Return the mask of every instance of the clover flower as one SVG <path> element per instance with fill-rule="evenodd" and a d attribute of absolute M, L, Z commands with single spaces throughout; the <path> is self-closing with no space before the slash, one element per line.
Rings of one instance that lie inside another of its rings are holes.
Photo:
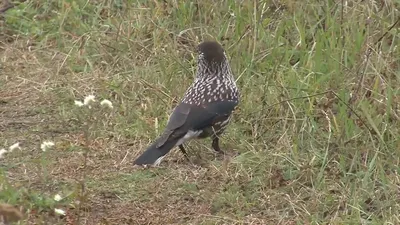
<path fill-rule="evenodd" d="M 55 145 L 54 142 L 50 141 L 44 141 L 41 145 L 40 147 L 42 150 L 44 152 L 48 150 Z"/>
<path fill-rule="evenodd" d="M 61 195 L 57 194 L 54 196 L 54 200 L 57 201 L 57 202 L 62 200 L 62 199 Z"/>
<path fill-rule="evenodd" d="M 8 151 L 4 149 L 0 149 L 0 159 L 4 157 L 3 155 L 7 153 Z"/>
<path fill-rule="evenodd" d="M 101 101 L 100 104 L 102 106 L 109 107 L 107 108 L 113 109 L 113 107 L 112 102 L 106 99 L 105 99 Z"/>
<path fill-rule="evenodd" d="M 66 215 L 66 212 L 62 209 L 55 208 L 54 211 L 56 214 L 62 215 Z"/>
<path fill-rule="evenodd" d="M 84 103 L 83 101 L 84 105 L 88 105 L 93 102 L 95 102 L 95 96 L 93 95 L 89 95 L 84 98 Z"/>
<path fill-rule="evenodd" d="M 81 107 L 85 104 L 81 101 L 79 101 L 75 100 L 74 103 L 76 106 Z"/>

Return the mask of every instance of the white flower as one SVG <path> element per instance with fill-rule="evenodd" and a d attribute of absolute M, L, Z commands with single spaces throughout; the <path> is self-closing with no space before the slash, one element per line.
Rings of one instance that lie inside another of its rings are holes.
<path fill-rule="evenodd" d="M 113 108 L 112 102 L 106 99 L 102 100 L 100 103 L 100 105 L 105 106 L 111 109 Z"/>
<path fill-rule="evenodd" d="M 84 101 L 84 105 L 88 105 L 93 102 L 95 102 L 95 96 L 93 95 L 89 95 L 85 97 Z"/>
<path fill-rule="evenodd" d="M 58 201 L 62 200 L 62 199 L 61 195 L 57 194 L 54 196 L 54 200 L 58 202 Z"/>
<path fill-rule="evenodd" d="M 54 142 L 50 141 L 44 141 L 41 145 L 41 147 L 39 147 L 43 150 L 41 151 L 46 151 L 51 148 L 51 147 L 55 145 Z"/>
<path fill-rule="evenodd" d="M 66 212 L 64 210 L 55 208 L 54 211 L 56 214 L 62 215 L 66 215 Z"/>
<path fill-rule="evenodd" d="M 79 101 L 75 100 L 74 103 L 76 106 L 80 107 L 84 105 L 85 104 L 81 101 Z"/>
<path fill-rule="evenodd" d="M 18 142 L 14 144 L 9 147 L 9 152 L 11 152 L 15 150 L 16 149 L 20 149 L 19 142 Z"/>
<path fill-rule="evenodd" d="M 7 150 L 3 149 L 0 149 L 0 159 L 4 157 L 3 156 L 6 152 L 7 154 Z"/>

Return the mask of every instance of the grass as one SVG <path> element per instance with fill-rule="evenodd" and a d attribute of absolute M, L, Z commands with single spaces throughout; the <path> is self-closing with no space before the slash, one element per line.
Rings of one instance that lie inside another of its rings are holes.
<path fill-rule="evenodd" d="M 399 1 L 298 1 L 290 0 L 268 1 L 104 1 L 50 1 L 40 0 L 18 2 L 3 14 L 0 30 L 0 114 L 0 147 L 6 148 L 19 141 L 22 147 L 0 159 L 0 201 L 19 207 L 25 215 L 20 224 L 298 224 L 400 224 L 399 184 L 400 138 Z M 200 165 L 189 165 L 178 151 L 171 152 L 159 168 L 143 169 L 133 167 L 132 162 L 164 128 L 170 112 L 192 81 L 196 70 L 196 44 L 207 39 L 218 40 L 227 51 L 242 97 L 233 122 L 223 137 L 222 144 L 225 151 L 242 153 L 235 158 L 223 160 L 215 159 L 208 140 L 193 141 L 188 145 L 191 156 Z M 75 100 L 80 100 L 92 93 L 98 100 L 108 99 L 113 102 L 114 110 L 84 110 L 73 105 Z M 43 154 L 39 144 L 47 140 L 55 141 L 56 146 Z M 54 214 L 55 207 L 67 211 L 65 216 Z M 59 203 L 52 198 L 58 193 L 65 198 Z"/>

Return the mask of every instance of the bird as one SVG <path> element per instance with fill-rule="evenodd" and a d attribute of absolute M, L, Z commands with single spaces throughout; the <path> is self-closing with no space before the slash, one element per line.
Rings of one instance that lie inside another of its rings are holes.
<path fill-rule="evenodd" d="M 210 137 L 212 141 L 211 145 L 215 152 L 219 154 L 225 154 L 219 145 L 220 136 L 224 131 L 232 118 L 232 114 L 239 103 L 240 94 L 225 51 L 221 45 L 215 41 L 204 41 L 197 45 L 198 58 L 196 75 L 194 81 L 186 91 L 180 103 L 176 106 L 171 114 L 164 130 L 158 138 L 134 161 L 134 165 L 147 165 L 158 166 L 166 155 L 172 149 L 177 146 L 186 158 L 189 160 L 188 155 L 183 145 L 185 143 L 192 139 L 201 139 Z"/>

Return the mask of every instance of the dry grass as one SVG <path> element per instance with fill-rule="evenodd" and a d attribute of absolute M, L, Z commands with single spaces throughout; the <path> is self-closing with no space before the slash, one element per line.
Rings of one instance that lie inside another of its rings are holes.
<path fill-rule="evenodd" d="M 195 1 L 191 2 L 177 1 L 78 1 L 25 1 L 4 13 L 0 34 L 0 149 L 20 141 L 21 148 L 0 159 L 0 202 L 21 207 L 25 217 L 19 224 L 400 224 L 399 184 L 400 142 L 399 3 L 395 1 L 241 1 Z M 223 160 L 214 158 L 208 141 L 194 141 L 188 146 L 196 165 L 188 164 L 178 151 L 172 152 L 159 168 L 144 169 L 133 168 L 132 162 L 163 129 L 170 111 L 193 80 L 196 64 L 194 46 L 204 39 L 218 39 L 227 50 L 241 90 L 242 100 L 234 121 L 223 139 L 224 150 L 231 152 L 241 152 L 239 156 Z M 89 94 L 95 94 L 98 100 L 105 98 L 113 102 L 114 110 L 84 110 L 74 106 L 74 100 L 81 100 Z M 47 140 L 55 141 L 55 148 L 45 152 L 40 150 L 40 143 Z M 66 216 L 55 215 L 54 208 L 65 209 Z M 61 194 L 64 198 L 61 202 L 53 201 L 54 194 Z"/>

